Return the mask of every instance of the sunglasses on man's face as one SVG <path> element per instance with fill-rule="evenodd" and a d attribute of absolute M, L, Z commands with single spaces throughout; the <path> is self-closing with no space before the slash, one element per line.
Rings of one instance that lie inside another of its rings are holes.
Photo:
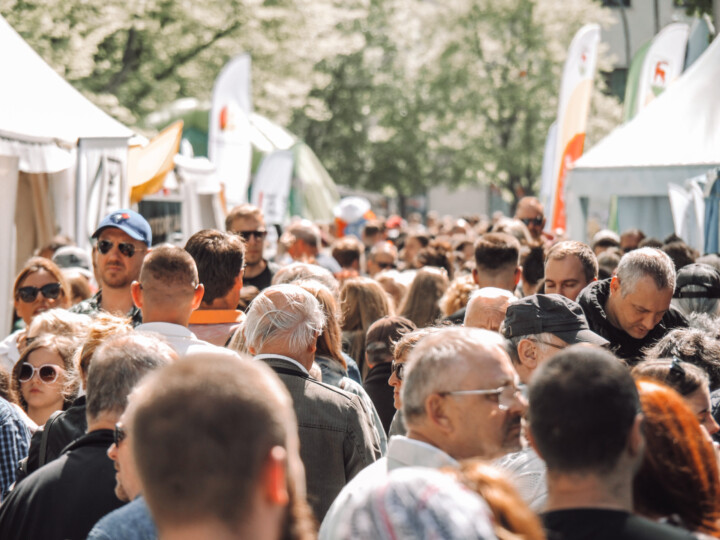
<path fill-rule="evenodd" d="M 50 384 L 56 381 L 61 370 L 59 366 L 52 364 L 46 364 L 37 368 L 28 363 L 23 363 L 21 367 L 18 379 L 21 383 L 28 382 L 31 380 L 36 372 L 43 383 Z"/>
<path fill-rule="evenodd" d="M 127 437 L 127 433 L 125 429 L 120 422 L 115 424 L 114 433 L 114 443 L 116 447 L 119 446 L 122 441 Z"/>
<path fill-rule="evenodd" d="M 396 264 L 391 262 L 376 262 L 376 264 L 379 268 L 383 270 L 390 269 L 394 269 L 396 268 Z"/>
<path fill-rule="evenodd" d="M 118 243 L 117 245 L 119 250 L 121 254 L 128 258 L 132 258 L 138 249 L 133 244 L 129 243 Z M 100 240 L 97 244 L 98 251 L 102 254 L 105 255 L 111 251 L 116 244 L 112 242 L 105 240 Z"/>
<path fill-rule="evenodd" d="M 235 233 L 245 240 L 248 241 L 252 238 L 256 240 L 262 240 L 267 236 L 267 231 L 263 230 L 255 230 L 251 231 L 239 231 Z"/>
<path fill-rule="evenodd" d="M 543 225 L 544 216 L 541 215 L 534 218 L 526 218 L 520 219 L 526 226 L 530 226 L 532 224 L 539 226 Z"/>
<path fill-rule="evenodd" d="M 26 303 L 31 303 L 35 301 L 39 293 L 41 293 L 45 299 L 57 299 L 62 291 L 60 283 L 50 283 L 41 287 L 27 286 L 19 288 L 17 292 L 17 298 Z"/>

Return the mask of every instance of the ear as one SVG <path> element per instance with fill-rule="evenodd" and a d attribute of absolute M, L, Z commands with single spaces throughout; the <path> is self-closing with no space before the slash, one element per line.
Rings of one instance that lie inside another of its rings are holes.
<path fill-rule="evenodd" d="M 131 294 L 132 300 L 135 305 L 138 309 L 142 310 L 143 304 L 142 289 L 141 284 L 137 281 L 133 281 L 131 285 Z"/>
<path fill-rule="evenodd" d="M 287 451 L 283 448 L 279 446 L 275 446 L 270 451 L 266 460 L 261 476 L 261 491 L 264 496 L 265 500 L 274 505 L 281 506 L 286 506 L 289 502 L 290 498 L 287 483 Z"/>
<path fill-rule="evenodd" d="M 313 354 L 316 352 L 317 348 L 317 341 L 319 337 L 319 335 L 315 335 L 315 338 L 308 347 L 307 351 L 309 354 Z"/>
<path fill-rule="evenodd" d="M 644 454 L 645 448 L 645 439 L 643 431 L 644 416 L 640 413 L 638 413 L 635 418 L 633 425 L 629 433 L 627 445 L 629 454 L 634 457 L 641 456 Z"/>
<path fill-rule="evenodd" d="M 239 274 L 236 279 L 237 279 L 236 285 L 238 288 L 238 290 L 241 290 L 243 286 L 244 269 L 245 268 L 241 269 Z"/>
<path fill-rule="evenodd" d="M 620 290 L 620 281 L 618 277 L 616 276 L 612 276 L 610 286 L 610 292 L 614 294 L 617 294 Z"/>
<path fill-rule="evenodd" d="M 425 410 L 426 416 L 436 429 L 439 429 L 441 432 L 449 434 L 455 429 L 451 418 L 448 416 L 446 408 L 446 400 L 438 394 L 432 394 L 426 399 L 425 406 Z"/>
<path fill-rule="evenodd" d="M 539 450 L 536 442 L 533 435 L 532 431 L 528 425 L 528 429 L 525 430 L 525 434 L 529 444 L 538 455 L 544 462 L 544 459 Z"/>
<path fill-rule="evenodd" d="M 536 343 L 529 339 L 524 339 L 519 342 L 517 349 L 518 353 L 518 357 L 521 363 L 530 370 L 534 370 L 538 366 L 537 357 L 537 352 Z"/>
<path fill-rule="evenodd" d="M 477 285 L 478 283 L 479 285 L 479 280 L 477 268 L 473 268 L 472 273 L 473 282 Z"/>
<path fill-rule="evenodd" d="M 204 294 L 204 284 L 198 284 L 193 295 L 192 306 L 193 311 L 199 308 L 203 298 Z"/>
<path fill-rule="evenodd" d="M 514 284 L 516 287 L 522 277 L 522 266 L 517 266 L 515 273 Z"/>

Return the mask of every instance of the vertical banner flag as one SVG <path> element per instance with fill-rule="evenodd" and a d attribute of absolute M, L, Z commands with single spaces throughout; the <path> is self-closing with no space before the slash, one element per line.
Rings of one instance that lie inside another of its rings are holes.
<path fill-rule="evenodd" d="M 566 218 L 564 188 L 568 169 L 582 154 L 593 83 L 596 68 L 598 48 L 600 37 L 600 26 L 596 24 L 588 24 L 579 30 L 572 40 L 564 67 L 559 98 L 557 121 L 558 126 L 554 165 L 554 179 L 552 221 L 552 229 L 566 229 Z"/>
<path fill-rule="evenodd" d="M 252 110 L 251 83 L 251 62 L 250 55 L 246 53 L 233 59 L 223 68 L 214 85 L 209 122 L 208 153 L 210 161 L 215 165 L 218 177 L 225 187 L 226 202 L 231 206 L 246 202 L 250 173 L 252 151 L 250 139 L 250 114 Z"/>
<path fill-rule="evenodd" d="M 557 142 L 557 120 L 551 124 L 548 132 L 544 148 L 543 160 L 541 174 L 541 185 L 539 198 L 545 209 L 546 215 L 552 215 L 553 199 L 552 201 L 555 167 L 554 161 L 555 157 L 555 150 Z M 546 228 L 550 226 L 549 220 L 546 224 Z"/>
<path fill-rule="evenodd" d="M 641 83 L 641 76 L 646 57 L 653 40 L 649 40 L 634 55 L 629 68 L 626 84 L 623 106 L 623 124 L 632 119 L 638 113 L 638 96 Z"/>
<path fill-rule="evenodd" d="M 640 76 L 636 106 L 636 113 L 640 111 L 659 95 L 682 74 L 685 64 L 685 57 L 689 34 L 689 25 L 684 23 L 672 23 L 661 30 L 653 39 L 644 60 Z"/>
<path fill-rule="evenodd" d="M 252 186 L 251 203 L 263 211 L 266 224 L 271 225 L 284 223 L 287 211 L 295 159 L 292 150 L 277 150 L 265 156 L 259 167 Z"/>
<path fill-rule="evenodd" d="M 0 200 L 0 243 L 4 252 L 4 258 L 5 262 L 0 270 L 0 327 L 3 333 L 10 333 L 13 320 L 13 298 L 12 293 L 15 274 L 16 234 L 15 223 L 16 203 L 18 187 L 19 161 L 18 156 L 6 156 L 0 155 L 0 182 L 3 187 L 3 196 Z"/>

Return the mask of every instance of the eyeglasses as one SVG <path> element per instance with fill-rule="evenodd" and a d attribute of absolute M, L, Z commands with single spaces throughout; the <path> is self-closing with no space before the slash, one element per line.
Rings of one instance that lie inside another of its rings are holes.
<path fill-rule="evenodd" d="M 267 234 L 267 230 L 255 230 L 253 231 L 237 231 L 236 234 L 243 238 L 245 241 L 249 241 L 252 237 L 256 240 L 263 240 Z"/>
<path fill-rule="evenodd" d="M 559 344 L 550 342 L 535 338 L 533 338 L 532 341 L 561 350 L 562 350 L 568 347 L 568 344 Z"/>
<path fill-rule="evenodd" d="M 524 218 L 520 219 L 526 226 L 530 226 L 532 224 L 539 226 L 543 225 L 544 216 L 541 215 L 534 218 Z"/>
<path fill-rule="evenodd" d="M 391 374 L 395 374 L 395 375 L 398 379 L 398 380 L 402 381 L 404 377 L 404 363 L 398 363 L 394 361 L 392 363 Z"/>
<path fill-rule="evenodd" d="M 397 265 L 395 263 L 387 262 L 376 262 L 376 264 L 379 268 L 383 270 L 388 269 L 395 269 Z"/>
<path fill-rule="evenodd" d="M 115 446 L 119 446 L 122 441 L 127 437 L 127 433 L 125 429 L 119 421 L 115 425 L 113 437 Z"/>
<path fill-rule="evenodd" d="M 41 287 L 27 286 L 19 288 L 17 292 L 17 297 L 24 302 L 31 303 L 35 301 L 39 293 L 42 293 L 43 297 L 47 299 L 57 299 L 62 291 L 61 284 L 59 283 L 50 283 Z"/>
<path fill-rule="evenodd" d="M 513 401 L 517 399 L 519 395 L 522 395 L 522 390 L 517 386 L 508 384 L 494 389 L 466 390 L 451 391 L 445 392 L 438 392 L 438 394 L 442 396 L 455 395 L 477 395 L 498 396 L 498 408 L 501 410 L 508 410 L 511 406 Z"/>
<path fill-rule="evenodd" d="M 46 364 L 37 368 L 28 363 L 23 363 L 21 367 L 18 379 L 21 382 L 29 382 L 34 376 L 37 371 L 40 381 L 47 384 L 51 384 L 57 380 L 58 376 L 62 369 L 58 366 L 53 364 Z"/>
<path fill-rule="evenodd" d="M 128 258 L 132 258 L 137 250 L 136 245 L 129 243 L 118 243 L 117 245 L 119 250 L 121 254 Z M 112 242 L 105 240 L 100 240 L 97 244 L 97 248 L 101 254 L 106 255 L 116 244 Z"/>

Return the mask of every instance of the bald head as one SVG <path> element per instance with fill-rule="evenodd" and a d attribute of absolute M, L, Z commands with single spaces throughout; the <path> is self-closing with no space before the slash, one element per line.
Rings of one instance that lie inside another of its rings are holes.
<path fill-rule="evenodd" d="M 494 331 L 498 331 L 503 320 L 508 306 L 512 303 L 516 302 L 517 298 L 510 292 L 504 289 L 493 287 L 485 287 L 473 292 L 467 305 L 464 321 L 464 327 L 480 328 Z"/>
<path fill-rule="evenodd" d="M 516 209 L 515 218 L 523 222 L 527 227 L 533 238 L 537 239 L 541 236 L 546 220 L 544 214 L 544 208 L 541 202 L 535 197 L 523 197 L 518 203 Z"/>

